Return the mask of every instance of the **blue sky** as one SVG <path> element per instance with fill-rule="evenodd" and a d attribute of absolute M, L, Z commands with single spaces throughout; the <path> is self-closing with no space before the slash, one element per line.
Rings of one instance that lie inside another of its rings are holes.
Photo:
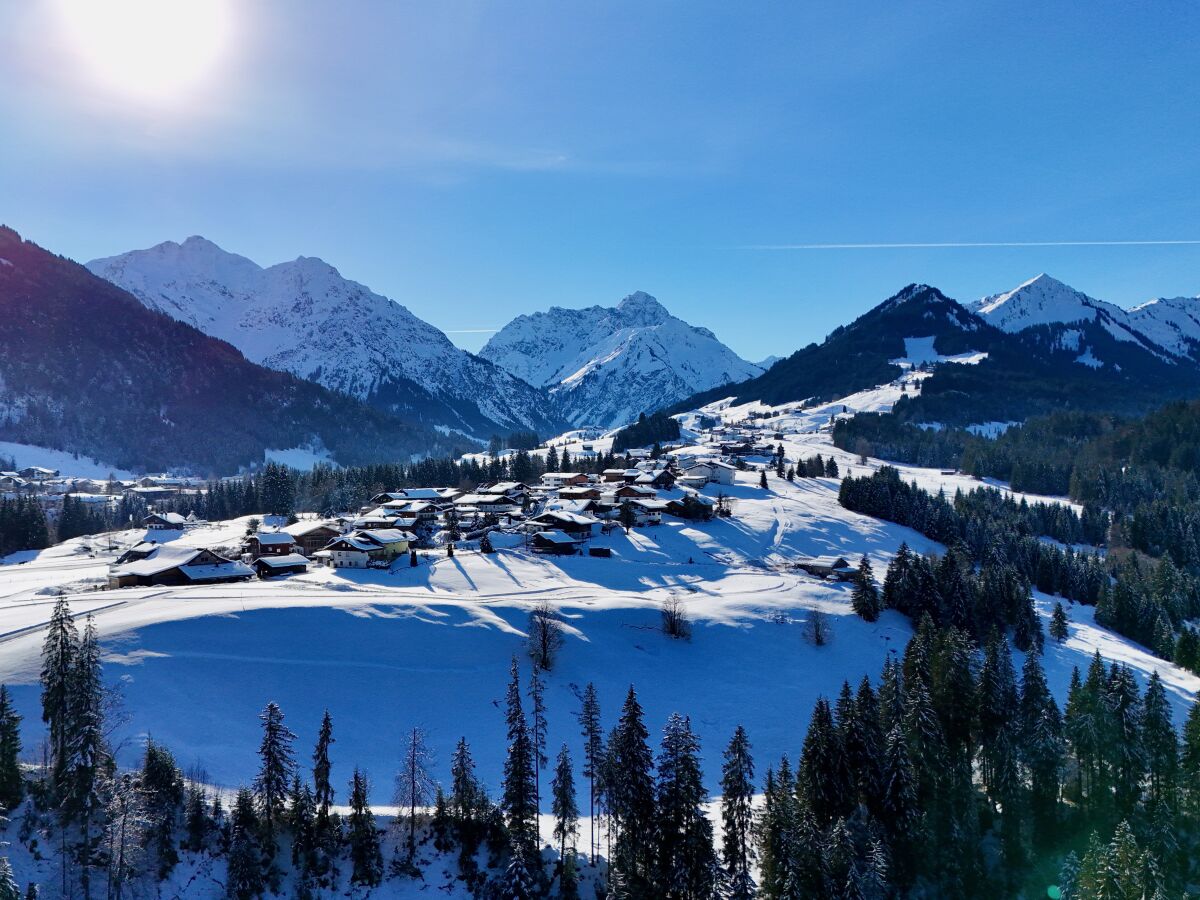
<path fill-rule="evenodd" d="M 1199 245 L 771 250 L 747 248 L 796 244 L 1200 240 L 1200 79 L 1195 76 L 1200 7 L 1192 2 L 747 4 L 688 2 L 399 3 L 209 2 L 223 11 L 221 38 L 200 72 L 176 90 L 150 65 L 138 86 L 106 77 L 106 66 L 130 58 L 129 28 L 90 30 L 87 60 L 72 37 L 72 4 L 48 2 L 0 6 L 0 83 L 18 88 L 0 92 L 0 220 L 57 252 L 83 260 L 199 233 L 263 264 L 317 255 L 447 331 L 497 328 L 517 314 L 557 305 L 611 304 L 633 290 L 647 290 L 684 319 L 707 326 L 748 359 L 787 353 L 824 335 L 911 281 L 928 282 L 963 300 L 1006 289 L 1043 270 L 1095 296 L 1128 306 L 1153 296 L 1200 295 Z M 487 334 L 455 333 L 456 342 L 476 350 Z M 164 88 L 149 100 L 139 88 Z"/>

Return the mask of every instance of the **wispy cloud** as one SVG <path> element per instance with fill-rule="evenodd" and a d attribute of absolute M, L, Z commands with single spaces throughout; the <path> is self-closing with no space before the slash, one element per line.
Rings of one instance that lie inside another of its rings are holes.
<path fill-rule="evenodd" d="M 1052 247 L 1156 246 L 1175 245 L 1199 245 L 1200 240 L 1179 239 L 1175 240 L 1119 240 L 1097 241 L 1023 241 L 1001 242 L 916 242 L 894 243 L 844 243 L 749 245 L 741 246 L 736 249 L 767 251 L 800 250 L 882 249 L 972 248 Z"/>

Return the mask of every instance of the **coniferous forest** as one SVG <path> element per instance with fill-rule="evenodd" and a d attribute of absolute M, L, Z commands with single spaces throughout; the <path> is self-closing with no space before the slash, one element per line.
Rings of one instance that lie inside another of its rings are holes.
<path fill-rule="evenodd" d="M 118 769 L 110 743 L 111 690 L 104 682 L 95 627 L 90 618 L 79 629 L 65 601 L 59 601 L 44 642 L 41 679 L 47 753 L 44 766 L 21 767 L 20 719 L 0 688 L 0 803 L 21 813 L 19 840 L 57 858 L 64 895 L 116 898 L 169 889 L 177 872 L 200 860 L 223 868 L 225 895 L 242 900 L 280 892 L 306 897 L 425 876 L 420 863 L 436 854 L 452 858 L 456 880 L 480 898 L 580 897 L 583 887 L 608 898 L 867 898 L 948 896 L 1179 897 L 1194 880 L 1200 789 L 1200 711 L 1174 723 L 1163 683 L 1155 673 L 1143 690 L 1129 669 L 1094 658 L 1086 672 L 1074 671 L 1065 707 L 1060 708 L 1047 687 L 1037 640 L 1016 664 L 1006 635 L 1020 630 L 992 622 L 985 638 L 926 612 L 902 656 L 889 656 L 877 678 L 844 684 L 838 696 L 818 699 L 805 723 L 796 723 L 793 754 L 756 761 L 752 736 L 735 727 L 725 748 L 700 747 L 685 710 L 660 723 L 647 722 L 633 685 L 624 697 L 603 698 L 588 684 L 577 709 L 579 756 L 564 744 L 545 776 L 544 679 L 552 675 L 535 667 L 526 680 L 514 655 L 504 708 L 507 738 L 502 783 L 486 786 L 477 778 L 468 735 L 450 749 L 447 771 L 435 770 L 425 734 L 414 728 L 396 761 L 398 815 L 387 823 L 371 812 L 381 793 L 350 760 L 336 759 L 336 713 L 328 711 L 316 735 L 298 736 L 288 728 L 284 709 L 264 701 L 256 778 L 234 792 L 218 792 L 181 770 L 169 748 L 148 740 L 134 770 Z M 0 867 L 0 896 L 37 896 L 6 864 Z"/>

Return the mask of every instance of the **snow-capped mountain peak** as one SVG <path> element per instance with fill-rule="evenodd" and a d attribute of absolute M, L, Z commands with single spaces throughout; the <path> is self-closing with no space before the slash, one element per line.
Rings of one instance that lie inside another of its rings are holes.
<path fill-rule="evenodd" d="M 457 347 L 441 331 L 417 317 L 405 307 L 343 276 L 336 268 L 318 257 L 305 256 L 265 268 L 198 235 L 179 243 L 167 241 L 155 247 L 88 263 L 88 269 L 134 294 L 142 303 L 234 345 L 253 361 L 297 375 L 424 422 L 479 437 L 515 429 L 556 430 L 562 423 L 545 393 Z"/>
<path fill-rule="evenodd" d="M 577 426 L 614 427 L 704 389 L 759 375 L 761 368 L 740 358 L 705 328 L 693 326 L 672 315 L 658 300 L 641 290 L 624 298 L 615 308 L 595 306 L 579 310 L 554 307 L 545 312 L 519 316 L 489 340 L 480 355 L 533 384 L 550 390 L 568 421 Z"/>
<path fill-rule="evenodd" d="M 983 298 L 972 305 L 972 310 L 999 329 L 1013 333 L 1035 325 L 1079 322 L 1096 319 L 1102 311 L 1120 318 L 1123 312 L 1118 307 L 1091 298 L 1043 272 L 1009 291 Z"/>

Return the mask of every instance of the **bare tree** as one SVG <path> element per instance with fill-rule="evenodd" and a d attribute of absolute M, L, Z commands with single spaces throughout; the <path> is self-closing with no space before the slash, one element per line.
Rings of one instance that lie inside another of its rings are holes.
<path fill-rule="evenodd" d="M 686 613 L 682 599 L 677 596 L 670 596 L 662 605 L 662 632 L 670 637 L 678 639 L 689 639 L 691 635 L 691 622 Z"/>
<path fill-rule="evenodd" d="M 563 626 L 557 612 L 551 604 L 544 601 L 530 612 L 528 634 L 528 650 L 535 667 L 548 671 L 552 668 L 555 659 L 563 644 Z"/>
<path fill-rule="evenodd" d="M 822 647 L 829 643 L 832 633 L 826 614 L 817 609 L 812 609 L 805 623 L 805 638 L 815 646 Z"/>
<path fill-rule="evenodd" d="M 124 886 L 136 872 L 143 853 L 144 837 L 148 824 L 143 791 L 139 777 L 131 774 L 121 774 L 112 779 L 108 785 L 107 823 L 104 838 L 109 856 L 108 877 L 108 896 L 116 900 L 122 900 Z"/>
<path fill-rule="evenodd" d="M 394 802 L 398 808 L 408 810 L 407 858 L 410 865 L 415 855 L 415 836 L 418 818 L 418 808 L 427 807 L 432 801 L 436 792 L 436 783 L 431 773 L 435 757 L 427 744 L 426 735 L 421 727 L 413 727 L 406 738 L 403 764 L 396 774 Z"/>

